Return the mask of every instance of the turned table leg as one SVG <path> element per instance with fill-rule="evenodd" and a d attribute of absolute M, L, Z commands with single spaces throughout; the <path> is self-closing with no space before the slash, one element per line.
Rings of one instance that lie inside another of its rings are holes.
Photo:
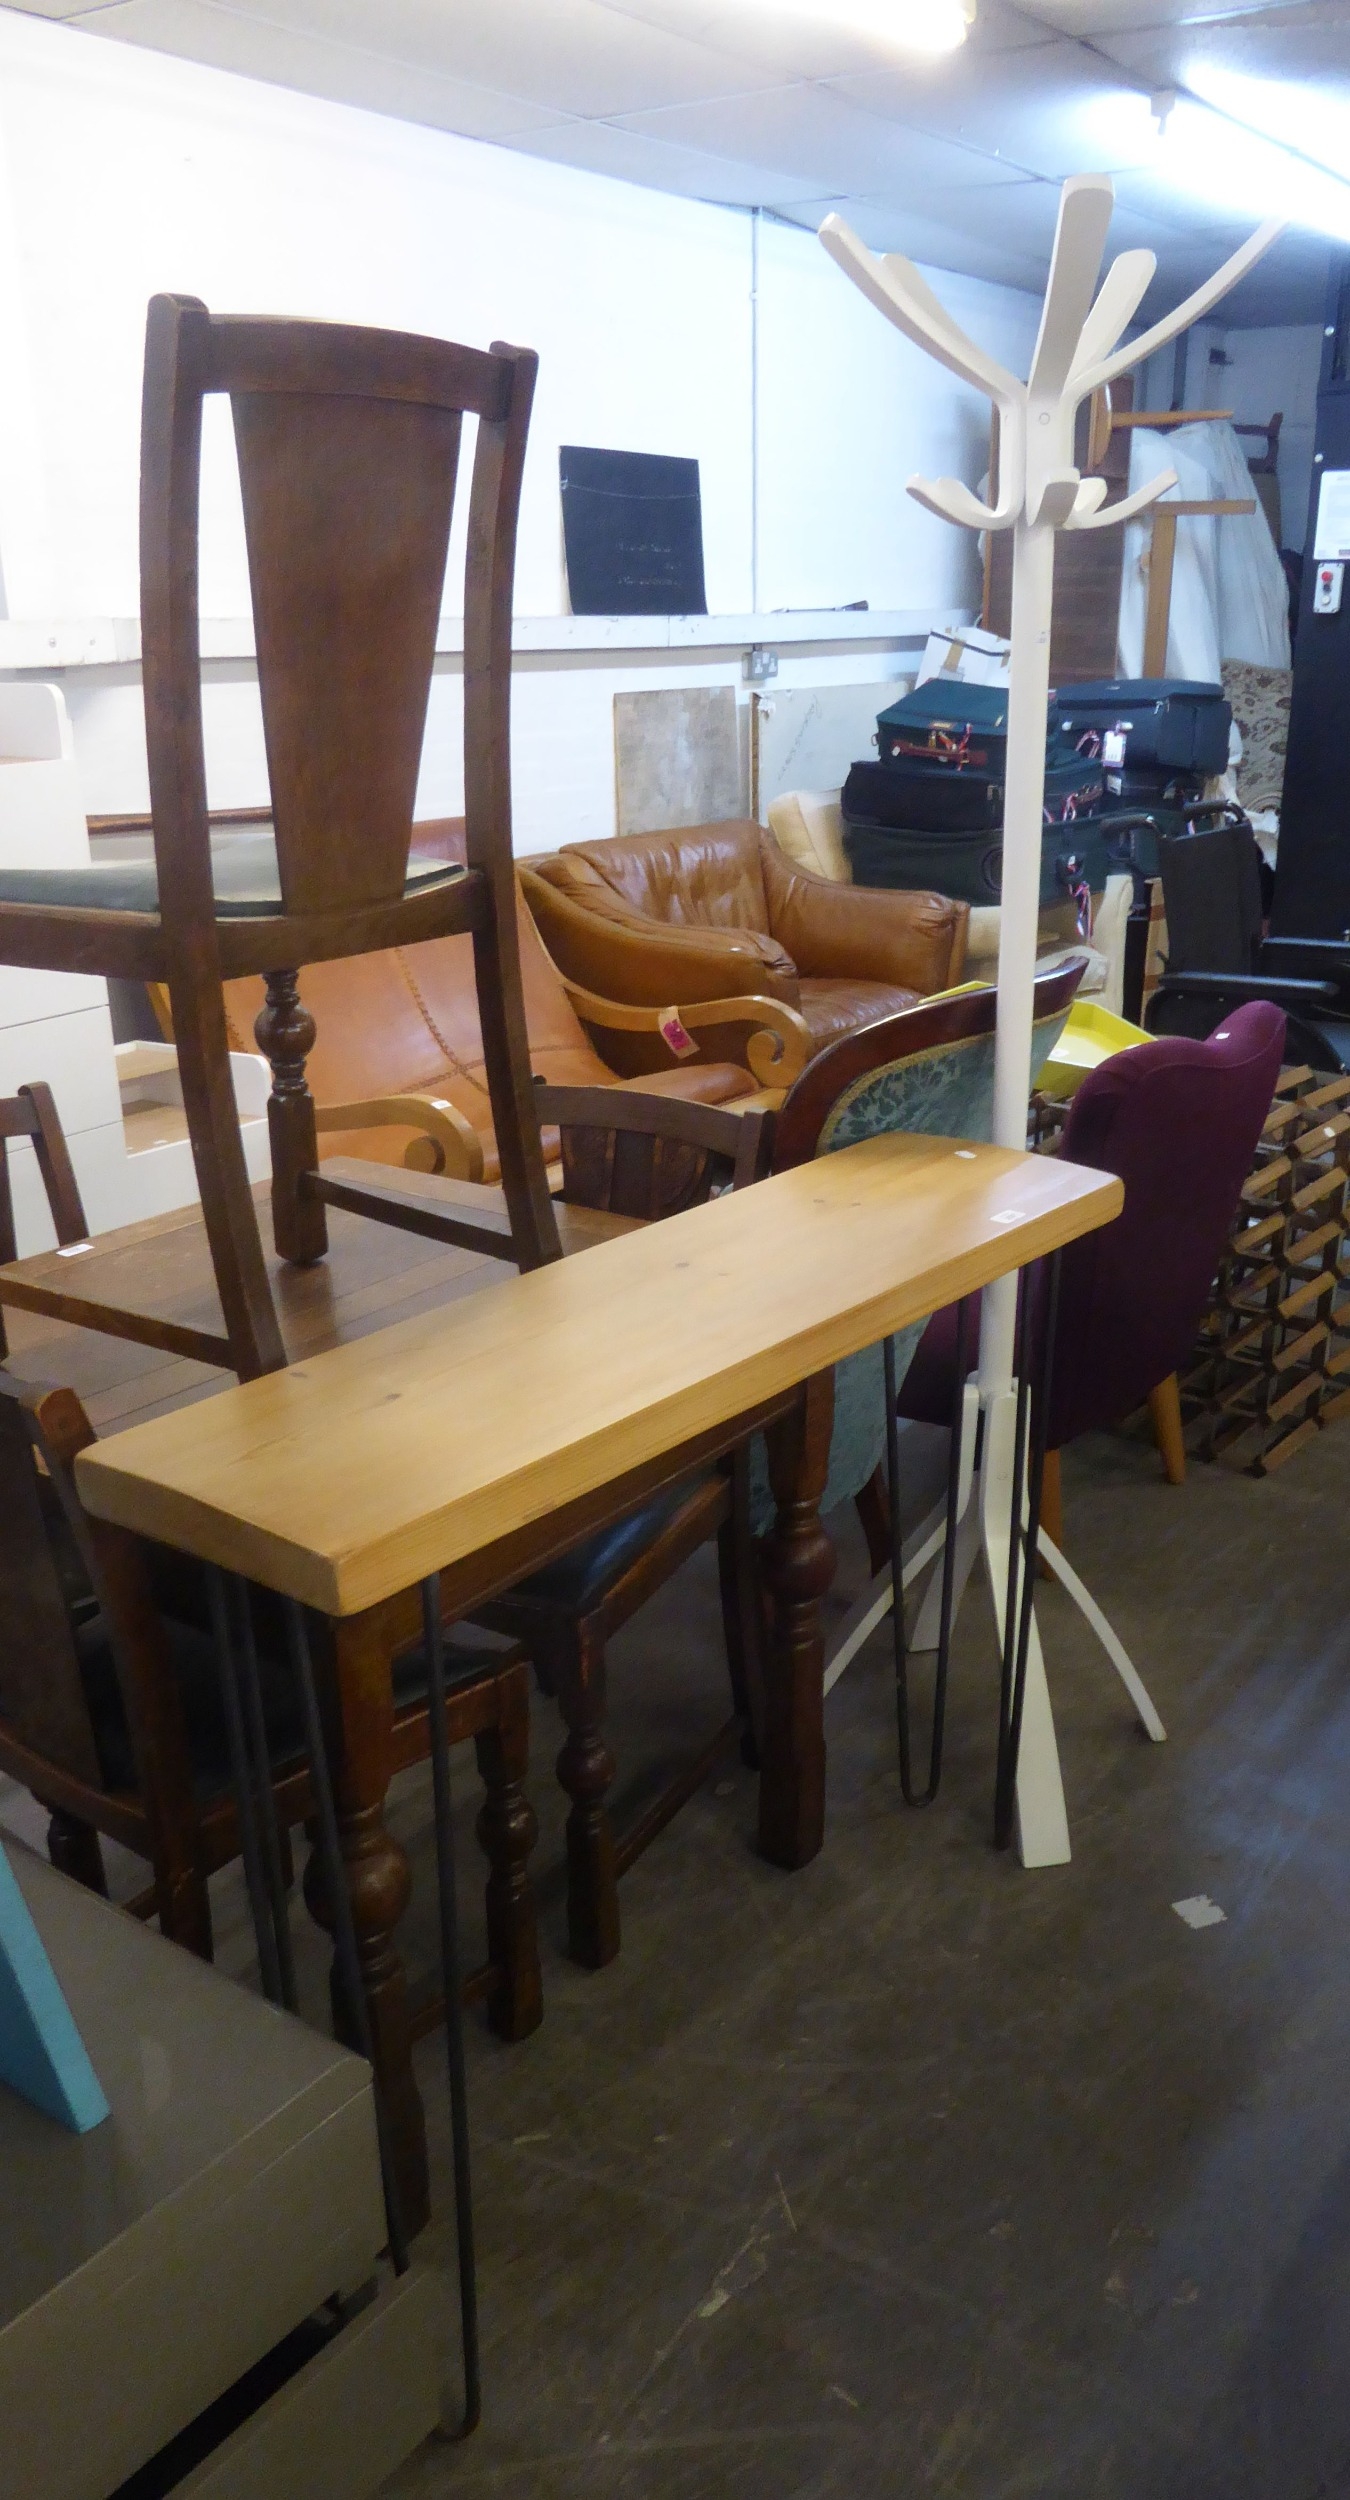
<path fill-rule="evenodd" d="M 770 1610 L 759 1805 L 759 1845 L 765 1857 L 788 1870 L 808 1863 L 822 1846 L 825 1786 L 823 1707 L 824 1646 L 819 1605 L 836 1569 L 834 1547 L 818 1516 L 826 1481 L 833 1419 L 833 1371 L 816 1376 L 805 1384 L 790 1413 L 767 1431 L 769 1471 L 778 1510 L 764 1559 Z"/>
<path fill-rule="evenodd" d="M 411 1896 L 408 1857 L 384 1824 L 384 1805 L 392 1770 L 393 1705 L 389 1638 L 376 1613 L 332 1623 L 315 1643 L 315 1659 L 331 1757 L 340 1844 L 346 1866 L 377 2077 L 384 2098 L 390 2146 L 408 2233 L 419 2231 L 429 2218 L 429 2193 L 424 2110 L 413 2072 L 406 1972 L 394 1936 Z M 305 1898 L 318 1924 L 331 1934 L 334 1920 L 325 1893 L 321 1852 L 314 1848 L 304 1874 Z M 351 2046 L 358 2045 L 335 1967 L 330 1981 L 335 2035 Z"/>

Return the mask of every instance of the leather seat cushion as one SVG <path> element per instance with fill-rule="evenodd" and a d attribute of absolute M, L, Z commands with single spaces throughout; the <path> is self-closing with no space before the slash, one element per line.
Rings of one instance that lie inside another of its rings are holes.
<path fill-rule="evenodd" d="M 205 1594 L 202 1590 L 202 1622 L 165 1619 L 176 1679 L 181 1694 L 195 1794 L 200 1805 L 210 1802 L 232 1786 L 232 1772 L 214 1643 L 205 1626 Z M 132 1744 L 113 1655 L 100 1614 L 79 1627 L 77 1637 L 81 1670 L 102 1780 L 110 1791 L 135 1792 L 139 1786 Z M 300 1761 L 305 1752 L 302 1710 L 293 1673 L 286 1657 L 280 1616 L 263 1592 L 253 1596 L 259 1653 L 259 1678 L 270 1761 L 277 1771 Z M 457 1626 L 446 1642 L 446 1683 L 451 1688 L 503 1663 L 503 1648 Z M 427 1689 L 425 1655 L 418 1645 L 393 1662 L 392 1679 L 396 1710 L 423 1700 Z"/>
<path fill-rule="evenodd" d="M 608 1587 L 630 1569 L 677 1515 L 693 1493 L 712 1480 L 709 1473 L 665 1489 L 620 1520 L 586 1538 L 556 1560 L 517 1584 L 510 1594 L 548 1604 L 578 1615 L 592 1611 L 601 1601 Z"/>
<path fill-rule="evenodd" d="M 921 993 L 910 989 L 859 980 L 815 978 L 802 978 L 800 985 L 800 1008 L 816 1049 L 920 1003 Z"/>

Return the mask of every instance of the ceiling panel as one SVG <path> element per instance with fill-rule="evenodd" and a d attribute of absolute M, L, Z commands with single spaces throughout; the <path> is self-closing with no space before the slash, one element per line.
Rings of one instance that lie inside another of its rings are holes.
<path fill-rule="evenodd" d="M 605 6 L 649 23 L 690 35 L 715 50 L 760 64 L 771 83 L 839 76 L 894 65 L 896 48 L 822 16 L 819 21 L 759 0 L 604 0 Z M 1008 0 L 983 0 L 966 48 L 997 51 L 1046 42 L 1051 32 Z"/>
<path fill-rule="evenodd" d="M 1155 143 L 1146 97 L 1129 94 L 1107 66 L 1076 45 L 1058 42 L 1032 50 L 1008 53 L 984 61 L 959 53 L 932 64 L 833 82 L 835 90 L 881 114 L 990 153 L 1041 177 L 1060 179 L 1071 172 L 1109 170 L 1137 163 Z"/>
<path fill-rule="evenodd" d="M 557 114 L 610 115 L 699 97 L 744 92 L 764 83 L 759 68 L 593 0 L 429 0 L 267 0 L 261 7 L 234 0 L 227 13 L 244 26 L 281 27 L 299 35 L 363 47 L 426 70 L 529 99 Z M 171 17 L 184 0 L 157 0 Z"/>
<path fill-rule="evenodd" d="M 118 0 L 86 23 L 85 30 L 408 120 L 491 141 L 524 138 L 562 118 L 559 113 L 515 95 L 494 91 L 449 74 L 440 74 L 352 44 L 271 24 L 198 0 Z"/>
<path fill-rule="evenodd" d="M 1237 23 L 1148 28 L 1106 38 L 1111 57 L 1151 83 L 1184 82 L 1188 63 L 1205 60 L 1243 76 L 1339 89 L 1343 97 L 1350 84 L 1350 7 L 1329 7 L 1324 0 L 1315 7 L 1246 18 Z"/>
<path fill-rule="evenodd" d="M 1176 80 L 1197 56 L 1255 76 L 1303 81 L 1350 98 L 1350 0 L 1027 0 L 982 0 L 970 40 L 954 57 L 906 61 L 868 37 L 755 0 L 0 0 L 98 32 L 684 196 L 776 210 L 810 226 L 836 204 L 868 240 L 951 269 L 1039 288 L 1055 220 L 1054 183 L 1073 170 L 1111 170 L 1118 184 L 1113 249 L 1143 241 L 1160 255 L 1151 308 L 1176 301 L 1243 239 L 1240 225 L 1174 185 L 1159 160 L 1146 90 Z M 1230 305 L 1235 321 L 1320 320 L 1329 247 L 1305 233 L 1285 240 Z"/>
<path fill-rule="evenodd" d="M 1094 43 L 1123 29 L 1146 29 L 1212 20 L 1227 21 L 1248 14 L 1287 15 L 1309 4 L 1306 0 L 1269 0 L 1024 0 L 1030 16 L 1058 32 Z"/>
<path fill-rule="evenodd" d="M 830 87 L 802 84 L 739 99 L 686 106 L 625 118 L 622 127 L 770 167 L 786 165 L 815 177 L 817 186 L 892 197 L 901 205 L 917 201 L 933 185 L 948 189 L 1021 179 L 1016 171 L 981 153 L 884 118 Z"/>
<path fill-rule="evenodd" d="M 1225 298 L 1220 318 L 1226 326 L 1274 326 L 1322 321 L 1332 247 L 1317 237 L 1290 235 L 1278 243 L 1250 275 Z M 1142 318 L 1152 321 L 1201 284 L 1249 231 L 1234 229 L 1221 246 L 1197 245 L 1187 239 L 1171 247 L 1141 310 Z"/>
<path fill-rule="evenodd" d="M 529 152 L 559 163 L 705 201 L 748 207 L 782 208 L 819 192 L 819 180 L 703 151 L 602 122 L 570 120 L 529 139 Z"/>

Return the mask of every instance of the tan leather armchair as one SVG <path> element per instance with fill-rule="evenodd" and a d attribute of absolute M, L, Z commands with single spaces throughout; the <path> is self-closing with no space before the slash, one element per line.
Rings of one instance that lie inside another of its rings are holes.
<path fill-rule="evenodd" d="M 316 1103 L 321 1154 L 403 1164 L 472 1182 L 497 1180 L 498 1169 L 472 964 L 472 938 L 458 935 L 370 955 L 311 965 L 301 974 L 300 1000 L 317 1025 L 306 1076 Z M 706 1048 L 709 1008 L 681 989 L 669 993 L 664 1008 L 677 1007 L 673 1049 L 661 1035 L 667 1013 L 589 998 L 565 981 L 548 955 L 527 909 L 518 902 L 519 945 L 531 1063 L 535 1073 L 557 1086 L 615 1084 L 615 1073 L 597 1053 L 579 1014 L 598 1026 L 609 1018 L 626 1036 L 635 1024 L 653 1048 L 653 1066 L 641 1088 L 710 1104 L 745 1099 L 761 1084 L 791 1083 L 809 1055 L 806 1030 L 793 1010 L 770 996 L 718 1002 L 716 1014 L 734 1017 L 739 1047 L 734 1063 Z M 223 985 L 231 1049 L 254 1050 L 253 1021 L 263 1002 L 263 982 L 247 977 Z M 419 853 L 462 858 L 462 826 L 448 820 L 415 828 Z M 167 1032 L 167 998 L 155 998 Z M 557 1145 L 546 1131 L 546 1153 Z"/>
<path fill-rule="evenodd" d="M 568 979 L 590 993 L 635 1007 L 659 1006 L 683 996 L 727 1003 L 728 1023 L 701 1036 L 709 1056 L 747 1064 L 746 1026 L 731 1019 L 731 1005 L 764 995 L 801 1014 L 813 1049 L 892 1014 L 963 978 L 969 907 L 938 894 L 864 890 L 832 883 L 793 864 L 764 829 L 747 819 L 730 821 L 564 847 L 559 853 L 522 863 L 519 881 L 552 958 Z M 632 1076 L 661 1064 L 649 1036 L 603 1030 L 578 1006 L 600 1053 L 614 1070 Z"/>

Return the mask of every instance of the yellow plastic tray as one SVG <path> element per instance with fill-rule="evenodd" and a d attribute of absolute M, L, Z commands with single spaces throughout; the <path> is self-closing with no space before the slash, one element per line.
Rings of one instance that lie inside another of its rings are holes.
<path fill-rule="evenodd" d="M 1070 1097 L 1087 1073 L 1121 1051 L 1139 1046 L 1150 1038 L 1145 1031 L 1092 1001 L 1074 1001 L 1062 1036 L 1044 1066 L 1038 1081 L 1041 1092 L 1061 1100 Z"/>

